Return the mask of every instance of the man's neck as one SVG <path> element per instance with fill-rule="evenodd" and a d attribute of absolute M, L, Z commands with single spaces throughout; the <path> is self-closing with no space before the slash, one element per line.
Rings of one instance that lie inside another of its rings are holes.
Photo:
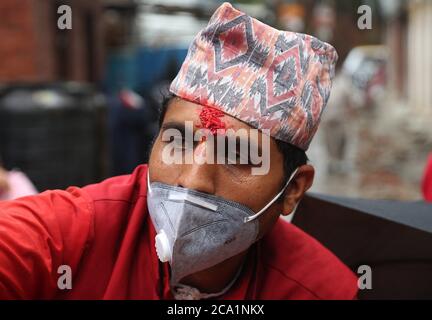
<path fill-rule="evenodd" d="M 245 261 L 248 251 L 247 250 L 230 258 L 217 265 L 205 270 L 195 273 L 184 278 L 181 281 L 182 284 L 193 287 L 204 293 L 215 293 L 220 292 L 227 287 L 237 274 Z"/>

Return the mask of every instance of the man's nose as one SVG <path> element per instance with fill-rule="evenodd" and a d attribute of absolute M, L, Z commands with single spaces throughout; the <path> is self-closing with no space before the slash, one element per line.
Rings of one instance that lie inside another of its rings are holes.
<path fill-rule="evenodd" d="M 216 189 L 215 184 L 217 175 L 216 174 L 217 168 L 216 164 L 207 163 L 205 160 L 206 152 L 206 143 L 200 143 L 195 149 L 193 153 L 194 158 L 192 163 L 186 164 L 181 165 L 181 173 L 178 178 L 177 185 L 186 188 L 210 194 L 215 194 Z"/>

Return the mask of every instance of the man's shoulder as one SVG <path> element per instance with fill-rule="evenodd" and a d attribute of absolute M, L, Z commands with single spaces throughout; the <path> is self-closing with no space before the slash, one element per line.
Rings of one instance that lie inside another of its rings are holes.
<path fill-rule="evenodd" d="M 269 276 L 281 280 L 274 283 L 291 283 L 289 292 L 292 292 L 292 286 L 297 286 L 299 290 L 304 292 L 299 296 L 305 298 L 308 296 L 318 299 L 351 299 L 355 297 L 357 292 L 357 278 L 351 270 L 331 252 L 315 239 L 294 225 L 283 220 L 279 219 L 272 230 L 261 242 L 262 261 L 264 269 Z"/>
<path fill-rule="evenodd" d="M 145 164 L 137 167 L 131 174 L 112 177 L 105 180 L 99 183 L 93 184 L 83 187 L 83 190 L 88 193 L 94 202 L 108 201 L 127 202 L 131 203 L 135 201 L 137 197 L 145 195 L 147 190 L 146 183 L 147 165 Z"/>

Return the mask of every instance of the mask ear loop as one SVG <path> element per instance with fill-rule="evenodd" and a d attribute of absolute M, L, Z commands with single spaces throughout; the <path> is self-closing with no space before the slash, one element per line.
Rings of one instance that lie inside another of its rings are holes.
<path fill-rule="evenodd" d="M 244 218 L 244 223 L 246 223 L 252 221 L 256 219 L 270 207 L 285 191 L 291 181 L 296 174 L 298 170 L 298 167 L 291 175 L 289 179 L 287 181 L 285 185 L 277 195 L 266 205 L 258 212 L 256 214 Z M 291 214 L 295 212 L 297 208 L 298 204 L 296 204 Z"/>
<path fill-rule="evenodd" d="M 149 172 L 149 168 L 147 171 L 147 189 L 149 194 L 153 193 L 152 192 L 151 185 L 150 187 Z"/>

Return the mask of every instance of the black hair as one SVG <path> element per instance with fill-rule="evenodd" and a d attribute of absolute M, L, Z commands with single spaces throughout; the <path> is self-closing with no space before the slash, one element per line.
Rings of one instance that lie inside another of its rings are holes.
<path fill-rule="evenodd" d="M 284 180 L 283 184 L 285 184 L 295 169 L 303 165 L 307 164 L 309 160 L 304 150 L 301 149 L 289 143 L 284 142 L 276 139 L 276 143 L 279 150 L 282 154 L 284 159 L 283 167 L 284 169 Z M 165 95 L 159 110 L 159 128 L 161 128 L 165 114 L 170 103 L 176 96 L 172 94 L 168 94 L 170 95 Z"/>

